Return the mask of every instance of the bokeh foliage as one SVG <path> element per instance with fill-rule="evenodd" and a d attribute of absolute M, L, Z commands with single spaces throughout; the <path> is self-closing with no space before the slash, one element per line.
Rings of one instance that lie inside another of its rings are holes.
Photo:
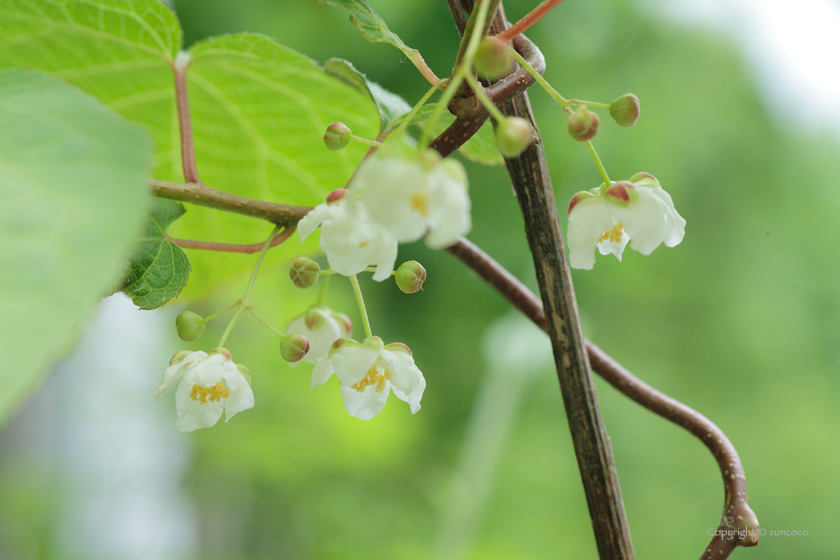
<path fill-rule="evenodd" d="M 840 172 L 837 138 L 812 136 L 770 115 L 734 46 L 716 36 L 646 17 L 626 0 L 563 3 L 528 34 L 546 54 L 548 79 L 565 95 L 608 102 L 630 90 L 642 99 L 642 116 L 634 129 L 618 129 L 605 118 L 595 144 L 614 179 L 647 170 L 657 176 L 688 223 L 685 241 L 674 249 L 660 248 L 647 258 L 628 250 L 622 263 L 600 256 L 594 270 L 575 272 L 575 286 L 587 336 L 646 381 L 704 413 L 728 433 L 744 461 L 753 508 L 764 528 L 809 530 L 809 537 L 764 537 L 756 549 L 736 551 L 734 558 L 831 558 L 840 554 L 834 523 L 840 496 L 840 426 L 837 421 L 840 314 L 836 178 Z M 201 518 L 201 558 L 224 560 L 275 558 L 429 558 L 437 532 L 445 488 L 487 366 L 480 351 L 484 328 L 508 309 L 504 302 L 449 256 L 417 244 L 401 247 L 401 257 L 419 259 L 430 273 L 422 293 L 406 297 L 391 284 L 364 283 L 373 327 L 385 340 L 409 343 L 428 382 L 422 410 L 414 417 L 395 400 L 373 422 L 360 422 L 344 413 L 335 381 L 310 392 L 307 365 L 292 369 L 281 362 L 271 334 L 245 322 L 228 344 L 252 372 L 258 406 L 232 422 L 195 434 L 196 455 L 188 481 Z M 470 558 L 485 559 L 597 558 L 556 378 L 547 370 L 529 388 L 506 449 Z M 601 405 L 614 450 L 637 556 L 654 559 L 698 557 L 718 522 L 723 494 L 715 462 L 699 442 L 599 383 Z M 348 59 L 373 80 L 413 102 L 427 89 L 426 83 L 394 48 L 364 41 L 342 10 L 305 2 L 177 0 L 186 46 L 210 35 L 247 30 L 266 34 L 320 62 L 336 56 Z M 503 169 L 469 164 L 475 226 L 469 237 L 532 286 L 532 272 L 518 211 Z M 372 4 L 404 42 L 418 48 L 439 76 L 452 66 L 458 38 L 444 1 L 378 0 Z M 601 183 L 585 149 L 565 135 L 565 116 L 547 96 L 535 89 L 531 94 L 560 206 L 575 192 Z M 290 318 L 309 303 L 286 279 L 284 254 L 271 255 L 252 299 L 265 316 Z M 27 503 L 30 511 L 48 511 L 48 504 L 18 495 L 0 501 L 0 517 Z M 353 308 L 346 289 L 336 280 L 328 303 L 349 313 Z M 203 308 L 220 307 L 240 295 L 242 287 L 232 283 Z M 510 20 L 525 13 L 534 2 L 506 1 Z M 253 261 L 236 256 L 237 267 Z"/>

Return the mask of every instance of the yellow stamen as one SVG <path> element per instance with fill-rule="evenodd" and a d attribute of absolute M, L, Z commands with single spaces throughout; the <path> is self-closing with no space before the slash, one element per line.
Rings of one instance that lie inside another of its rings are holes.
<path fill-rule="evenodd" d="M 359 244 L 360 249 L 361 248 L 365 248 L 369 244 L 369 240 L 367 240 Z"/>
<path fill-rule="evenodd" d="M 208 399 L 213 402 L 218 402 L 222 398 L 226 398 L 230 396 L 229 390 L 220 382 L 211 387 L 207 387 L 199 384 L 193 386 L 189 396 L 200 404 L 207 404 Z"/>
<path fill-rule="evenodd" d="M 364 379 L 350 388 L 362 393 L 368 386 L 374 385 L 376 393 L 382 393 L 386 388 L 386 380 L 392 379 L 392 375 L 386 367 L 383 372 L 375 363 L 368 371 Z"/>
<path fill-rule="evenodd" d="M 424 217 L 428 217 L 428 210 L 427 199 L 425 195 L 419 194 L 414 194 L 411 199 L 411 205 L 412 209 L 420 213 Z"/>
<path fill-rule="evenodd" d="M 606 232 L 598 239 L 598 244 L 605 241 L 616 242 L 621 242 L 623 236 L 624 230 L 623 224 L 619 220 L 612 229 Z"/>

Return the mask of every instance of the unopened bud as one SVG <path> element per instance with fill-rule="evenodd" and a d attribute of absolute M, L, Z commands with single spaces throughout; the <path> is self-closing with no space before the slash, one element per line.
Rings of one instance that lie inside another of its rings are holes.
<path fill-rule="evenodd" d="M 640 103 L 638 98 L 632 93 L 628 93 L 613 101 L 610 107 L 610 114 L 617 124 L 623 127 L 632 127 L 636 122 L 640 114 Z"/>
<path fill-rule="evenodd" d="M 290 334 L 283 337 L 280 344 L 281 356 L 286 362 L 293 363 L 301 360 L 310 349 L 310 344 L 307 338 L 300 334 Z"/>
<path fill-rule="evenodd" d="M 327 195 L 326 200 L 327 204 L 332 204 L 344 198 L 348 192 L 347 189 L 341 188 L 332 191 Z"/>
<path fill-rule="evenodd" d="M 177 316 L 176 321 L 176 326 L 179 337 L 184 341 L 191 342 L 197 340 L 202 333 L 205 327 L 202 317 L 196 313 L 189 311 L 184 311 Z"/>
<path fill-rule="evenodd" d="M 513 69 L 513 59 L 509 52 L 508 47 L 506 43 L 494 37 L 485 37 L 480 43 L 474 59 L 474 67 L 477 72 L 491 80 L 496 80 L 508 74 Z"/>
<path fill-rule="evenodd" d="M 599 125 L 599 117 L 594 113 L 590 111 L 584 106 L 579 106 L 575 112 L 569 116 L 567 123 L 568 131 L 572 138 L 581 142 L 591 140 L 597 133 Z"/>
<path fill-rule="evenodd" d="M 496 141 L 497 147 L 502 155 L 507 158 L 513 158 L 519 155 L 530 145 L 533 135 L 533 129 L 528 121 L 520 117 L 508 117 L 498 122 L 496 130 Z"/>
<path fill-rule="evenodd" d="M 317 283 L 320 273 L 320 267 L 317 262 L 305 257 L 298 257 L 293 263 L 289 270 L 290 277 L 295 286 L 302 289 L 310 288 Z"/>
<path fill-rule="evenodd" d="M 188 355 L 193 352 L 186 350 L 181 350 L 183 351 L 176 352 L 171 359 L 169 365 L 174 365 L 184 360 Z"/>
<path fill-rule="evenodd" d="M 236 366 L 241 375 L 245 378 L 249 385 L 251 385 L 251 377 L 250 372 L 248 368 L 241 364 L 236 364 Z"/>
<path fill-rule="evenodd" d="M 395 277 L 396 283 L 400 290 L 407 294 L 415 293 L 421 290 L 426 277 L 426 270 L 419 262 L 411 260 L 404 263 L 398 268 Z"/>
<path fill-rule="evenodd" d="M 351 135 L 351 130 L 342 122 L 336 121 L 329 125 L 324 135 L 324 141 L 328 149 L 335 151 L 341 150 L 349 143 Z"/>
<path fill-rule="evenodd" d="M 223 347 L 218 347 L 208 352 L 208 356 L 218 355 L 217 354 L 224 356 L 227 361 L 230 361 L 232 356 L 229 350 Z"/>

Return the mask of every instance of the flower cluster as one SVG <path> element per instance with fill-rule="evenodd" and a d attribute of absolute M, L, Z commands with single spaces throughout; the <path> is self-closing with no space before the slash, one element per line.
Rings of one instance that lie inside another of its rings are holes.
<path fill-rule="evenodd" d="M 471 229 L 470 204 L 466 171 L 457 160 L 442 160 L 435 150 L 427 150 L 417 156 L 408 155 L 398 148 L 387 148 L 378 151 L 360 165 L 348 188 L 331 192 L 326 201 L 314 208 L 297 224 L 301 242 L 321 226 L 320 246 L 326 255 L 331 268 L 341 274 L 349 276 L 360 272 L 370 265 L 376 266 L 375 280 L 381 281 L 389 277 L 393 271 L 397 253 L 397 244 L 411 242 L 423 238 L 431 248 L 446 248 Z"/>
<path fill-rule="evenodd" d="M 159 401 L 175 384 L 179 384 L 175 396 L 177 416 L 176 428 L 185 432 L 212 426 L 216 423 L 224 411 L 227 423 L 235 414 L 254 407 L 254 395 L 250 385 L 250 375 L 247 369 L 232 362 L 230 352 L 223 348 L 217 348 L 208 354 L 202 351 L 191 352 L 185 351 L 178 352 L 172 359 L 169 367 L 165 370 L 161 383 L 153 394 Z"/>
<path fill-rule="evenodd" d="M 396 147 L 381 149 L 360 165 L 347 188 L 331 192 L 326 202 L 314 208 L 297 225 L 302 242 L 320 226 L 321 232 L 319 244 L 334 271 L 347 276 L 358 274 L 371 265 L 377 266 L 372 279 L 382 281 L 393 274 L 398 244 L 424 239 L 428 246 L 441 249 L 453 244 L 471 229 L 470 203 L 466 171 L 456 160 L 444 160 L 433 150 L 426 150 L 418 155 L 408 155 Z M 416 365 L 408 347 L 400 343 L 384 344 L 379 337 L 370 336 L 361 343 L 350 338 L 351 325 L 345 316 L 333 312 L 322 305 L 316 305 L 291 321 L 285 333 L 303 334 L 312 345 L 304 359 L 316 363 L 312 375 L 312 388 L 322 385 L 334 372 L 339 379 L 345 407 L 350 414 L 366 421 L 381 412 L 390 393 L 409 403 L 412 414 L 418 412 L 426 381 Z M 424 268 L 412 261 L 401 266 L 397 280 L 401 290 L 407 293 L 418 292 L 426 276 Z"/>
<path fill-rule="evenodd" d="M 416 366 L 409 348 L 401 343 L 384 344 L 378 336 L 372 336 L 360 343 L 348 337 L 352 334 L 352 325 L 347 317 L 331 310 L 324 305 L 314 305 L 306 312 L 292 319 L 286 332 L 304 334 L 312 344 L 304 359 L 315 364 L 312 374 L 312 388 L 323 385 L 334 372 L 341 382 L 341 392 L 346 410 L 352 415 L 363 420 L 371 419 L 382 410 L 391 391 L 400 399 L 409 403 L 412 415 L 419 410 L 425 383 L 422 373 Z"/>
<path fill-rule="evenodd" d="M 400 399 L 408 403 L 413 415 L 421 408 L 420 402 L 426 385 L 422 372 L 416 367 L 411 352 L 408 347 L 400 343 L 385 344 L 378 336 L 372 336 L 360 343 L 348 338 L 342 338 L 335 341 L 330 348 L 328 355 L 317 363 L 312 374 L 312 387 L 314 388 L 326 382 L 333 373 L 337 376 L 341 384 L 341 392 L 346 410 L 351 415 L 364 420 L 371 419 L 382 410 L 391 391 Z"/>
<path fill-rule="evenodd" d="M 601 192 L 602 187 L 577 193 L 572 198 L 569 205 L 568 241 L 571 267 L 582 269 L 592 269 L 595 262 L 594 251 L 596 247 L 602 255 L 613 254 L 620 260 L 627 243 L 632 239 L 631 248 L 647 256 L 663 242 L 667 247 L 674 247 L 683 240 L 686 222 L 676 210 L 669 194 L 662 189 L 656 178 L 647 173 L 638 173 L 629 180 L 615 182 Z"/>

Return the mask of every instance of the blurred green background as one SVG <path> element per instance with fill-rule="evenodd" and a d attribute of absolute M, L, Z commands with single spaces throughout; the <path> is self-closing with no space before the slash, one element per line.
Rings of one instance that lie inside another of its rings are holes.
<path fill-rule="evenodd" d="M 769 113 L 735 45 L 721 36 L 645 16 L 631 1 L 565 2 L 529 33 L 547 57 L 546 78 L 565 96 L 607 102 L 630 90 L 642 100 L 642 117 L 633 129 L 619 129 L 605 116 L 595 145 L 614 180 L 645 170 L 656 175 L 687 222 L 686 239 L 675 249 L 660 248 L 647 258 L 628 249 L 622 263 L 600 255 L 594 270 L 573 273 L 585 334 L 643 380 L 705 414 L 728 434 L 745 464 L 752 507 L 767 530 L 807 530 L 808 536 L 765 536 L 757 548 L 736 550 L 733 558 L 829 558 L 839 556 L 840 428 L 837 418 L 840 356 L 839 227 L 837 135 L 808 133 Z M 252 371 L 258 406 L 231 422 L 178 439 L 192 451 L 181 485 L 192 504 L 194 548 L 185 555 L 208 560 L 426 558 L 503 559 L 598 558 L 554 371 L 523 356 L 520 368 L 481 349 L 486 328 L 509 311 L 505 302 L 450 256 L 417 243 L 400 247 L 400 260 L 417 259 L 430 273 L 422 294 L 404 296 L 391 284 L 363 283 L 375 332 L 387 340 L 408 343 L 428 382 L 421 412 L 412 418 L 406 405 L 392 398 L 379 417 L 364 423 L 344 413 L 336 381 L 311 392 L 307 364 L 292 369 L 280 360 L 272 334 L 248 321 L 236 330 L 228 346 Z M 602 411 L 612 443 L 637 557 L 647 559 L 698 558 L 719 520 L 724 494 L 715 461 L 701 443 L 597 381 Z M 367 42 L 349 22 L 346 11 L 307 2 L 176 0 L 187 44 L 211 35 L 243 31 L 264 33 L 320 62 L 336 55 L 349 60 L 374 80 L 413 103 L 428 88 L 424 80 L 395 48 Z M 0 456 L 0 550 L 10 558 L 77 558 L 59 545 L 52 528 L 59 502 L 22 458 Z M 474 209 L 471 239 L 533 288 L 533 263 L 524 240 L 522 222 L 504 168 L 468 165 Z M 438 76 L 449 73 L 459 40 L 444 0 L 376 0 L 371 4 L 408 45 L 419 49 Z M 564 113 L 536 87 L 531 93 L 561 211 L 573 193 L 597 186 L 601 180 L 585 149 L 566 136 Z M 289 318 L 314 301 L 315 294 L 295 292 L 286 279 L 287 262 L 270 259 L 252 299 L 263 315 Z M 358 337 L 362 327 L 346 286 L 335 280 L 327 303 L 353 317 Z M 244 285 L 235 281 L 193 308 L 206 315 L 238 297 Z M 509 19 L 521 17 L 535 2 L 506 0 Z M 149 374 L 147 406 L 171 408 L 171 397 L 159 406 L 150 396 L 159 379 L 156 371 Z M 480 451 L 496 447 L 500 457 L 478 462 Z M 174 328 L 167 327 L 168 344 L 174 347 Z M 210 328 L 203 341 L 219 336 Z M 463 501 L 477 506 L 463 513 Z"/>

